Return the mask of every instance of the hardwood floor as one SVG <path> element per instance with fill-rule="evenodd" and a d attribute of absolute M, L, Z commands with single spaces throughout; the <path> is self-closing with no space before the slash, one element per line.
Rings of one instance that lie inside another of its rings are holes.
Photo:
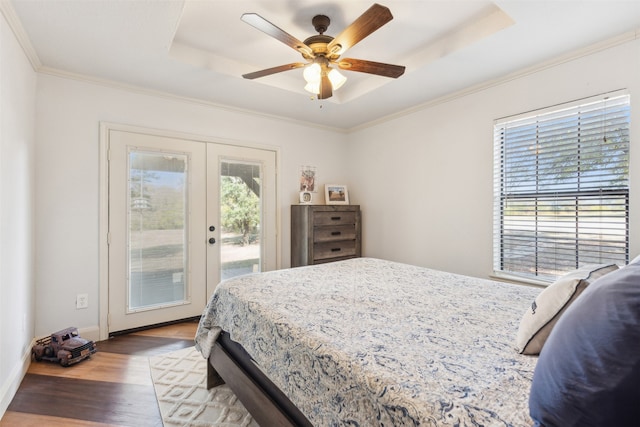
<path fill-rule="evenodd" d="M 89 359 L 67 368 L 51 362 L 32 362 L 26 375 L 0 423 L 0 427 L 18 426 L 23 427 L 37 426 L 94 427 L 116 426 L 129 427 L 162 427 L 162 422 L 151 379 L 148 358 L 192 346 L 198 321 L 188 321 L 181 323 L 118 336 L 97 343 L 98 352 Z"/>

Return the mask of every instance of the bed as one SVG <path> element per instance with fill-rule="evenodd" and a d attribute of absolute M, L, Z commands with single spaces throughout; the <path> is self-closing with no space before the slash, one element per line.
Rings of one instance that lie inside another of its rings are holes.
<path fill-rule="evenodd" d="M 254 274 L 223 281 L 217 288 L 202 316 L 196 335 L 196 348 L 210 361 L 212 382 L 220 374 L 261 425 L 368 426 L 376 425 L 465 426 L 532 426 L 528 408 L 528 397 L 537 358 L 518 354 L 514 349 L 514 340 L 522 314 L 541 289 L 480 279 L 372 258 L 356 258 L 333 263 Z"/>

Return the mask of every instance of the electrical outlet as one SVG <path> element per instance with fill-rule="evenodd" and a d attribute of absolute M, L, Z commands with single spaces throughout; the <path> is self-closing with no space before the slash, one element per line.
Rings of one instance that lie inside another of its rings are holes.
<path fill-rule="evenodd" d="M 86 294 L 77 294 L 76 301 L 76 308 L 79 309 L 83 309 L 88 308 L 88 294 L 84 293 Z"/>

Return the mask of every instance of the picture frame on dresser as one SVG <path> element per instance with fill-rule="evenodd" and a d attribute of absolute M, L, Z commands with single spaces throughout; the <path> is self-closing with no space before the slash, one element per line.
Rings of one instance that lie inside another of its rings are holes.
<path fill-rule="evenodd" d="M 299 203 L 302 204 L 313 204 L 313 193 L 309 191 L 301 191 L 299 195 Z"/>
<path fill-rule="evenodd" d="M 315 166 L 300 166 L 300 192 L 317 192 L 316 186 L 317 172 Z"/>
<path fill-rule="evenodd" d="M 334 184 L 325 184 L 325 203 L 328 205 L 349 205 L 349 199 L 348 190 L 346 185 Z"/>

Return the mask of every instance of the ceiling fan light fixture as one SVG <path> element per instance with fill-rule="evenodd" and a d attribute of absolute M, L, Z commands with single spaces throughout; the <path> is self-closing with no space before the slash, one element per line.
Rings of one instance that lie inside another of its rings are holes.
<path fill-rule="evenodd" d="M 303 77 L 307 83 L 313 83 L 319 86 L 319 83 L 321 79 L 321 75 L 322 71 L 321 66 L 317 63 L 314 62 L 305 68 L 303 72 Z"/>
<path fill-rule="evenodd" d="M 324 66 L 319 64 L 317 61 L 304 68 L 303 77 L 307 83 L 304 88 L 307 91 L 314 94 L 320 93 L 320 84 L 323 74 L 327 76 L 331 84 L 332 89 L 335 90 L 339 89 L 346 81 L 346 77 L 337 70 L 330 67 L 325 64 Z"/>
<path fill-rule="evenodd" d="M 333 90 L 337 90 L 338 89 L 346 82 L 347 78 L 343 75 L 336 69 L 332 68 L 329 72 L 328 77 L 331 82 L 331 83 Z"/>

